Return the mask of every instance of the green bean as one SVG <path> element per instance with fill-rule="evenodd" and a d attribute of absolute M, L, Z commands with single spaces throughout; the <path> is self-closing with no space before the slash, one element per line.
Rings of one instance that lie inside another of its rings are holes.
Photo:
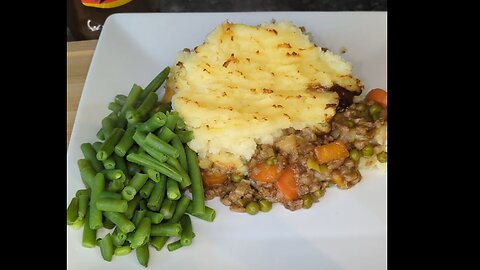
<path fill-rule="evenodd" d="M 126 162 L 124 158 L 117 156 L 119 155 L 113 154 L 112 156 L 114 160 L 116 165 L 115 164 L 115 169 L 118 169 L 120 170 L 124 173 L 125 177 L 128 173 Z"/>
<path fill-rule="evenodd" d="M 178 186 L 178 182 L 175 181 L 170 178 L 167 178 L 167 197 L 172 200 L 177 200 L 180 198 L 181 194 Z"/>
<path fill-rule="evenodd" d="M 171 131 L 175 130 L 177 122 L 179 118 L 178 112 L 174 112 L 170 111 L 171 112 L 167 112 L 167 118 L 165 126 L 169 128 Z"/>
<path fill-rule="evenodd" d="M 90 195 L 82 194 L 78 196 L 78 217 L 76 218 L 83 220 L 85 217 L 88 211 L 88 206 L 90 199 Z"/>
<path fill-rule="evenodd" d="M 257 214 L 259 212 L 260 208 L 259 204 L 255 201 L 251 201 L 246 205 L 245 209 L 248 214 L 253 215 Z"/>
<path fill-rule="evenodd" d="M 114 152 L 114 148 L 115 146 L 119 141 L 123 135 L 124 134 L 124 130 L 120 128 L 115 128 L 110 135 L 105 141 L 100 148 L 96 156 L 98 160 L 102 161 L 106 159 Z"/>
<path fill-rule="evenodd" d="M 79 169 L 82 181 L 87 188 L 91 188 L 91 186 L 94 180 L 94 178 L 97 172 L 95 170 L 88 159 L 80 159 L 77 161 L 77 165 Z"/>
<path fill-rule="evenodd" d="M 160 213 L 163 215 L 165 220 L 171 219 L 176 208 L 177 201 L 176 200 L 172 200 L 167 197 L 163 199 L 164 200 L 160 209 Z"/>
<path fill-rule="evenodd" d="M 308 209 L 311 208 L 311 207 L 313 203 L 312 196 L 311 198 L 310 194 L 304 194 L 306 195 L 302 196 L 302 206 L 304 209 Z"/>
<path fill-rule="evenodd" d="M 99 141 L 94 142 L 93 144 L 91 144 L 93 148 L 96 151 L 94 152 L 98 152 L 98 151 L 103 143 Z M 97 160 L 99 162 L 96 158 L 96 153 L 94 156 L 95 160 Z"/>
<path fill-rule="evenodd" d="M 118 247 L 123 245 L 127 237 L 127 234 L 123 232 L 117 227 L 116 227 L 113 232 L 112 237 L 112 241 L 114 245 L 114 246 Z"/>
<path fill-rule="evenodd" d="M 139 204 L 142 199 L 142 198 L 138 193 L 132 200 L 128 202 L 127 211 L 123 214 L 129 219 L 131 219 L 133 216 L 135 211 Z"/>
<path fill-rule="evenodd" d="M 130 246 L 118 246 L 120 247 L 116 247 L 114 253 L 115 256 L 123 256 L 129 254 L 131 251 L 132 250 Z"/>
<path fill-rule="evenodd" d="M 191 220 L 189 215 L 183 214 L 180 220 L 180 223 L 182 227 L 181 238 L 181 242 L 183 246 L 187 246 L 191 245 L 193 237 L 193 232 Z"/>
<path fill-rule="evenodd" d="M 133 187 L 137 193 L 143 186 L 144 186 L 148 179 L 148 175 L 146 174 L 138 173 L 137 172 L 131 180 L 128 186 Z"/>
<path fill-rule="evenodd" d="M 158 112 L 161 112 L 166 113 L 166 112 L 171 110 L 171 103 L 157 103 L 154 107 L 149 113 L 149 116 L 151 116 Z"/>
<path fill-rule="evenodd" d="M 181 240 L 181 239 L 174 242 L 170 243 L 167 245 L 167 249 L 171 252 L 180 248 L 183 247 L 182 242 L 181 244 Z"/>
<path fill-rule="evenodd" d="M 173 137 L 177 136 L 176 135 L 174 132 L 167 127 L 165 126 L 163 126 L 157 133 L 156 135 L 162 140 L 167 143 L 169 143 Z"/>
<path fill-rule="evenodd" d="M 151 225 L 151 230 L 150 235 L 153 236 L 164 236 L 181 237 L 182 227 L 179 223 L 160 223 L 162 224 L 157 224 Z"/>
<path fill-rule="evenodd" d="M 115 224 L 107 218 L 104 218 L 103 220 L 103 224 L 104 228 L 109 229 L 109 230 L 114 228 L 115 226 Z"/>
<path fill-rule="evenodd" d="M 122 190 L 125 186 L 124 182 L 126 182 L 125 178 L 121 179 L 118 179 L 111 181 L 109 186 L 108 187 L 107 191 L 110 192 L 118 192 L 122 191 Z"/>
<path fill-rule="evenodd" d="M 77 190 L 76 194 L 74 195 L 77 197 L 82 196 L 80 195 L 85 195 L 90 196 L 91 192 L 91 189 L 89 188 L 85 189 L 81 189 Z"/>
<path fill-rule="evenodd" d="M 142 218 L 134 232 L 134 235 L 130 244 L 130 247 L 134 249 L 139 247 L 142 245 L 147 243 L 149 239 L 150 235 L 151 227 L 151 222 L 150 218 L 146 217 Z"/>
<path fill-rule="evenodd" d="M 136 84 L 133 84 L 132 88 L 128 95 L 126 100 L 119 114 L 118 124 L 121 127 L 125 126 L 126 122 L 127 122 L 125 117 L 126 113 L 131 107 L 132 109 L 139 98 L 142 92 L 142 88 Z"/>
<path fill-rule="evenodd" d="M 90 161 L 91 165 L 95 170 L 97 172 L 103 171 L 104 167 L 100 161 L 96 159 L 96 151 L 90 143 L 84 143 L 80 145 L 81 149 L 81 150 L 85 158 L 86 159 Z"/>
<path fill-rule="evenodd" d="M 89 218 L 89 225 L 91 229 L 95 229 L 95 230 L 100 228 L 103 226 L 102 219 L 102 213 L 98 208 L 97 210 L 96 204 L 99 194 L 104 191 L 105 185 L 105 179 L 103 174 L 101 173 L 97 173 L 94 178 L 94 182 L 92 183 L 91 190 L 90 204 L 89 213 L 90 213 Z"/>
<path fill-rule="evenodd" d="M 134 145 L 133 135 L 136 131 L 133 129 L 128 128 L 123 135 L 119 141 L 115 146 L 114 149 L 115 154 L 121 157 L 124 157 L 129 149 Z"/>
<path fill-rule="evenodd" d="M 168 157 L 167 162 L 167 164 L 170 164 L 173 168 L 177 170 L 182 177 L 182 181 L 180 182 L 179 183 L 180 188 L 184 189 L 192 184 L 189 176 L 187 172 L 183 168 L 181 164 L 180 164 L 178 160 L 172 157 Z"/>
<path fill-rule="evenodd" d="M 194 135 L 192 131 L 183 130 L 179 130 L 174 132 L 176 132 L 176 134 L 182 143 L 187 143 L 194 139 Z"/>
<path fill-rule="evenodd" d="M 121 197 L 127 201 L 131 201 L 133 199 L 137 192 L 134 187 L 129 186 L 125 186 L 121 192 Z"/>
<path fill-rule="evenodd" d="M 102 128 L 101 127 L 97 133 L 96 132 L 96 136 L 99 140 L 103 140 L 101 141 L 105 140 L 105 135 Z"/>
<path fill-rule="evenodd" d="M 142 210 L 148 210 L 147 205 L 145 200 L 141 200 L 139 204 L 139 208 Z"/>
<path fill-rule="evenodd" d="M 101 123 L 102 125 L 102 129 L 105 136 L 107 138 L 111 135 L 113 131 L 116 127 L 116 124 L 118 120 L 116 113 L 112 112 L 112 113 L 102 119 Z"/>
<path fill-rule="evenodd" d="M 140 147 L 139 152 L 138 150 L 137 154 L 141 154 L 141 151 L 145 151 L 150 155 L 156 160 L 160 162 L 163 162 L 167 160 L 167 156 L 162 152 L 160 150 L 150 146 L 145 143 L 145 138 L 147 136 L 143 133 L 139 131 L 138 131 L 134 134 L 133 138 L 137 143 Z"/>
<path fill-rule="evenodd" d="M 158 99 L 158 95 L 155 93 L 149 93 L 143 100 L 142 104 L 139 106 L 135 112 L 135 114 L 142 120 L 140 121 L 144 121 L 147 116 L 148 118 L 148 114 L 153 108 Z"/>
<path fill-rule="evenodd" d="M 186 125 L 183 119 L 179 117 L 177 121 L 175 130 L 177 131 L 184 130 L 186 127 Z"/>
<path fill-rule="evenodd" d="M 151 238 L 150 243 L 157 251 L 159 251 L 163 248 L 169 237 L 167 236 L 159 236 Z"/>
<path fill-rule="evenodd" d="M 114 102 L 110 102 L 108 106 L 108 109 L 115 113 L 119 113 L 121 111 L 122 105 L 119 104 Z"/>
<path fill-rule="evenodd" d="M 82 237 L 82 246 L 88 248 L 94 248 L 96 245 L 96 231 L 98 230 L 92 229 L 91 229 L 88 223 L 89 223 L 89 213 L 87 212 L 85 219 L 87 223 L 84 226 Z"/>
<path fill-rule="evenodd" d="M 115 223 L 122 232 L 127 233 L 131 232 L 135 229 L 135 225 L 129 220 L 123 214 L 115 212 L 110 212 L 106 211 L 108 212 L 104 212 L 104 215 L 114 223 Z"/>
<path fill-rule="evenodd" d="M 182 216 L 183 216 L 187 209 L 190 204 L 190 200 L 187 196 L 183 195 L 182 195 L 180 199 L 179 199 L 174 213 L 172 217 L 169 221 L 171 223 L 175 223 L 179 222 Z"/>
<path fill-rule="evenodd" d="M 158 183 L 160 180 L 160 178 L 161 174 L 157 171 L 153 169 L 146 167 L 144 167 L 144 172 L 146 172 L 148 176 L 154 183 Z"/>
<path fill-rule="evenodd" d="M 127 99 L 127 96 L 126 96 L 122 94 L 117 94 L 119 95 L 116 95 L 114 99 L 114 103 L 116 103 L 121 106 L 122 106 L 126 103 Z"/>
<path fill-rule="evenodd" d="M 155 182 L 148 180 L 140 190 L 139 192 L 141 196 L 145 199 L 148 199 L 151 194 L 152 191 L 154 186 L 155 186 Z"/>
<path fill-rule="evenodd" d="M 102 256 L 105 261 L 111 261 L 113 256 L 113 247 L 112 238 L 110 233 L 108 233 L 104 238 L 99 241 L 99 244 Z"/>
<path fill-rule="evenodd" d="M 185 149 L 182 143 L 178 137 L 178 135 L 171 140 L 172 145 L 179 153 L 178 159 L 184 170 L 187 171 L 188 169 L 188 165 L 186 156 Z"/>
<path fill-rule="evenodd" d="M 107 170 L 103 170 L 102 172 L 107 179 L 113 181 L 117 180 L 122 182 L 122 183 L 126 180 L 126 176 L 124 174 L 122 170 L 114 169 L 109 169 Z"/>
<path fill-rule="evenodd" d="M 135 163 L 139 165 L 149 167 L 179 182 L 182 181 L 183 178 L 174 168 L 167 164 L 163 163 L 161 163 L 153 158 L 146 157 L 146 156 L 134 153 L 130 153 L 132 154 L 127 155 L 127 160 L 131 162 Z"/>
<path fill-rule="evenodd" d="M 137 259 L 140 264 L 145 267 L 148 267 L 149 256 L 148 243 L 145 244 L 141 246 L 136 249 L 136 253 Z"/>
<path fill-rule="evenodd" d="M 149 210 L 147 210 L 146 216 L 150 218 L 152 224 L 160 224 L 164 217 L 161 213 L 154 212 Z"/>
<path fill-rule="evenodd" d="M 204 191 L 202 179 L 199 168 L 198 163 L 197 157 L 194 151 L 188 147 L 185 147 L 188 164 L 189 174 L 191 179 L 192 207 L 192 213 L 196 215 L 200 215 L 205 213 L 205 206 Z"/>
<path fill-rule="evenodd" d="M 272 208 L 272 203 L 269 201 L 265 199 L 262 199 L 259 201 L 260 211 L 265 212 L 269 212 Z"/>
<path fill-rule="evenodd" d="M 107 211 L 123 213 L 126 212 L 127 208 L 127 201 L 125 200 L 114 199 L 108 198 L 98 198 L 96 203 L 97 209 L 101 210 L 102 211 Z"/>
<path fill-rule="evenodd" d="M 106 159 L 102 161 L 103 165 L 104 168 L 107 169 L 114 169 L 116 165 L 116 163 L 113 157 L 115 155 L 112 155 Z"/>
<path fill-rule="evenodd" d="M 131 147 L 130 148 L 127 152 L 127 154 L 133 153 L 137 153 L 139 150 L 139 146 L 137 144 L 133 144 L 135 145 L 131 145 L 133 146 Z"/>
<path fill-rule="evenodd" d="M 154 77 L 150 83 L 146 86 L 144 91 L 141 94 L 140 99 L 142 100 L 147 97 L 150 93 L 156 92 L 158 89 L 163 83 L 167 77 L 170 71 L 170 67 L 166 67 L 158 74 Z"/>
<path fill-rule="evenodd" d="M 148 208 L 153 211 L 157 211 L 160 210 L 160 207 L 162 203 L 166 193 L 166 179 L 167 179 L 165 175 L 161 175 L 161 178 L 159 182 L 155 184 L 149 199 L 147 205 Z"/>
<path fill-rule="evenodd" d="M 78 208 L 79 200 L 77 197 L 73 197 L 70 202 L 67 208 L 67 225 L 71 225 L 77 220 L 78 216 Z"/>
<path fill-rule="evenodd" d="M 158 129 L 164 125 L 165 125 L 166 121 L 166 115 L 162 112 L 157 112 L 146 121 L 138 126 L 137 130 L 144 132 L 152 132 Z"/>
<path fill-rule="evenodd" d="M 133 127 L 135 127 L 143 121 L 143 119 L 135 110 L 131 109 L 132 110 L 128 110 L 126 114 L 126 118 L 128 123 L 127 128 L 130 128 L 137 129 Z"/>
<path fill-rule="evenodd" d="M 146 216 L 146 210 L 140 209 L 138 210 L 136 210 L 134 215 L 132 219 L 132 221 L 137 228 L 138 226 L 138 225 L 142 219 Z"/>
<path fill-rule="evenodd" d="M 136 174 L 141 172 L 141 168 L 137 164 L 130 162 L 126 162 L 127 164 L 127 168 L 129 176 L 134 176 Z"/>
<path fill-rule="evenodd" d="M 151 132 L 146 135 L 146 136 L 144 140 L 145 144 L 151 147 L 156 149 L 164 154 L 165 154 L 172 157 L 177 158 L 179 157 L 179 150 L 175 147 L 165 142 L 152 133 Z M 172 142 L 173 144 L 173 140 L 176 140 L 173 137 Z"/>

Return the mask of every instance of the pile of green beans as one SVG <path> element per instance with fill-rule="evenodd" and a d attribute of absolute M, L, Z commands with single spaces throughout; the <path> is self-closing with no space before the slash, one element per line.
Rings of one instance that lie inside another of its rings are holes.
<path fill-rule="evenodd" d="M 149 244 L 159 251 L 166 245 L 169 252 L 191 244 L 195 234 L 192 227 L 191 216 L 210 222 L 215 219 L 215 210 L 205 205 L 203 183 L 198 164 L 197 155 L 185 144 L 193 139 L 193 133 L 187 130 L 183 121 L 176 112 L 172 111 L 170 103 L 159 103 L 156 92 L 166 79 L 170 70 L 168 66 L 163 70 L 143 89 L 135 83 L 127 96 L 119 94 L 107 106 L 112 112 L 101 120 L 101 127 L 96 136 L 101 141 L 80 144 L 84 158 L 77 161 L 81 179 L 87 188 L 77 191 L 67 208 L 67 225 L 75 229 L 83 228 L 82 245 L 87 248 L 99 247 L 103 259 L 110 262 L 114 256 L 123 256 L 134 250 L 139 263 L 147 268 L 149 259 Z M 101 230 L 107 230 L 106 236 L 96 239 Z M 188 190 L 193 195 L 191 200 L 184 192 Z"/>

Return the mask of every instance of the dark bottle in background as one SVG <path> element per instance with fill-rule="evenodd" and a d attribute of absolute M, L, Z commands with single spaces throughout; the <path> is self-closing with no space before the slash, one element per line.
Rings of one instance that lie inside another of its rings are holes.
<path fill-rule="evenodd" d="M 104 23 L 107 17 L 115 13 L 127 13 L 150 12 L 159 11 L 158 5 L 158 1 L 138 0 L 83 0 L 86 4 L 94 6 L 87 6 L 83 4 L 81 0 L 67 0 L 67 24 L 75 40 L 81 40 L 98 39 Z M 117 6 L 115 7 L 104 8 L 94 7 L 97 6 Z"/>

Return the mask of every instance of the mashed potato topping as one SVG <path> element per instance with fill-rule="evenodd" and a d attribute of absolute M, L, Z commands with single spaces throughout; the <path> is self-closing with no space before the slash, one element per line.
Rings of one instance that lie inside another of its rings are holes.
<path fill-rule="evenodd" d="M 184 120 L 188 128 L 194 132 L 194 138 L 188 145 L 199 154 L 201 161 L 200 166 L 205 167 L 212 163 L 222 167 L 234 169 L 246 173 L 246 162 L 252 157 L 258 144 L 271 144 L 282 134 L 282 130 L 291 127 L 298 130 L 308 127 L 320 130 L 325 129 L 325 124 L 335 114 L 339 99 L 338 93 L 327 90 L 336 84 L 350 91 L 361 92 L 361 86 L 358 80 L 352 77 L 350 64 L 331 52 L 317 47 L 301 29 L 288 22 L 269 23 L 258 26 L 251 26 L 226 22 L 220 25 L 209 34 L 203 44 L 198 46 L 192 51 L 185 50 L 179 53 L 168 80 L 165 99 L 171 98 L 172 106 Z"/>

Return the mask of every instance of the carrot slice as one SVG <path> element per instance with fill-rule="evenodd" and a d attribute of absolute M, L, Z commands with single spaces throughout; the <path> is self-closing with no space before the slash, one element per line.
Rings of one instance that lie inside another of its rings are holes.
<path fill-rule="evenodd" d="M 339 141 L 336 141 L 325 145 L 321 145 L 314 148 L 315 155 L 317 159 L 320 164 L 324 164 L 335 160 L 340 160 L 344 159 L 349 156 L 349 152 L 347 148 L 343 143 Z"/>
<path fill-rule="evenodd" d="M 259 162 L 250 172 L 250 177 L 254 180 L 260 182 L 262 182 L 271 183 L 276 181 L 278 177 L 278 174 L 276 166 L 272 165 L 268 165 L 264 162 Z"/>
<path fill-rule="evenodd" d="M 227 179 L 229 177 L 225 174 L 221 174 L 213 173 L 209 171 L 203 171 L 202 174 L 203 182 L 208 186 L 222 185 Z"/>
<path fill-rule="evenodd" d="M 376 102 L 382 106 L 383 108 L 387 108 L 387 93 L 385 90 L 378 88 L 376 88 L 368 92 L 365 98 L 366 101 L 371 100 L 375 101 Z"/>
<path fill-rule="evenodd" d="M 284 197 L 288 200 L 294 200 L 298 198 L 298 193 L 295 179 L 295 175 L 293 169 L 290 167 L 286 167 L 282 172 L 279 177 L 277 182 L 276 183 L 277 188 L 283 193 Z"/>

